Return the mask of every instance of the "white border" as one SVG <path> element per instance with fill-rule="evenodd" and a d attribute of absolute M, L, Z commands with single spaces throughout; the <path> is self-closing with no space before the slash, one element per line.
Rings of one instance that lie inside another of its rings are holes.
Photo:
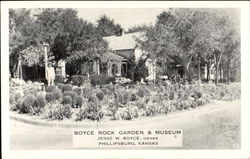
<path fill-rule="evenodd" d="M 7 2 L 1 2 L 1 47 L 1 68 L 2 106 L 2 133 L 3 158 L 65 158 L 133 158 L 250 158 L 249 146 L 250 147 L 249 129 L 248 124 L 249 126 L 250 106 L 248 97 L 250 93 L 250 91 L 248 82 L 250 82 L 250 72 L 248 71 L 250 58 L 249 39 L 250 32 L 249 31 L 250 26 L 249 23 L 250 15 L 249 10 L 250 6 L 249 2 L 245 1 L 236 2 L 236 1 L 229 2 L 221 1 L 216 2 L 208 1 L 201 2 L 193 1 L 171 1 L 167 2 L 159 1 L 155 2 L 145 1 L 89 1 L 85 2 L 47 1 L 32 2 L 32 1 L 21 2 L 17 1 Z M 34 151 L 14 151 L 9 149 L 9 126 L 8 103 L 8 70 L 9 66 L 8 55 L 8 8 L 64 8 L 170 8 L 168 7 L 177 8 L 197 8 L 195 7 L 204 8 L 241 8 L 241 35 L 242 39 L 241 42 L 242 46 L 241 50 L 242 64 L 242 70 L 241 74 L 242 84 L 242 97 L 241 101 L 242 119 L 241 123 L 242 125 L 242 134 L 241 138 L 242 142 L 240 150 L 67 150 L 58 150 L 54 151 L 48 150 L 44 151 L 38 150 Z"/>

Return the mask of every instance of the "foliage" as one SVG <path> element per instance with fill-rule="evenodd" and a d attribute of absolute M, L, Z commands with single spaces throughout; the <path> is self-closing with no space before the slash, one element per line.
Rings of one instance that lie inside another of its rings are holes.
<path fill-rule="evenodd" d="M 76 121 L 81 121 L 87 119 L 92 120 L 96 120 L 98 121 L 103 118 L 103 112 L 102 112 L 100 103 L 96 102 L 88 102 L 87 106 L 83 108 L 83 107 L 79 109 L 77 113 L 76 114 Z"/>
<path fill-rule="evenodd" d="M 82 75 L 73 75 L 71 78 L 72 84 L 75 85 L 80 86 L 84 84 L 87 80 L 87 77 Z"/>
<path fill-rule="evenodd" d="M 62 113 L 64 117 L 70 119 L 73 113 L 72 113 L 70 104 L 65 104 L 67 105 L 64 105 L 62 109 Z"/>
<path fill-rule="evenodd" d="M 48 100 L 46 101 L 50 103 L 51 102 L 57 101 L 56 100 L 56 99 L 53 93 L 52 92 L 48 92 L 47 94 L 46 92 L 45 99 Z"/>
<path fill-rule="evenodd" d="M 96 97 L 101 101 L 102 101 L 104 97 L 104 93 L 102 91 L 98 91 L 97 93 L 96 91 Z"/>
<path fill-rule="evenodd" d="M 83 104 L 83 97 L 79 95 L 76 97 L 76 106 L 77 108 L 81 108 Z"/>
<path fill-rule="evenodd" d="M 91 84 L 96 85 L 104 85 L 112 83 L 116 80 L 115 79 L 113 76 L 101 75 L 92 75 L 91 78 Z"/>
<path fill-rule="evenodd" d="M 148 77 L 149 73 L 148 74 L 148 69 L 145 64 L 146 60 L 147 59 L 139 59 L 138 63 L 135 68 L 134 76 L 134 80 L 137 81 L 141 81 L 141 79 L 146 79 L 144 78 Z"/>
<path fill-rule="evenodd" d="M 25 113 L 23 114 L 28 113 L 29 113 L 31 109 L 35 102 L 35 96 L 31 94 L 29 94 L 25 96 L 23 102 L 23 103 L 19 109 L 20 114 L 21 113 Z"/>
<path fill-rule="evenodd" d="M 67 104 L 72 105 L 72 100 L 71 96 L 67 96 L 69 95 L 65 96 L 64 96 L 62 100 L 62 102 L 65 106 Z"/>
<path fill-rule="evenodd" d="M 46 87 L 46 92 L 55 92 L 56 90 L 56 86 L 52 85 L 50 85 Z"/>
<path fill-rule="evenodd" d="M 72 90 L 74 91 L 78 94 L 76 95 L 80 95 L 78 96 L 82 95 L 83 92 L 82 89 L 83 88 L 77 87 Z"/>
<path fill-rule="evenodd" d="M 115 24 L 114 20 L 112 19 L 111 19 L 105 15 L 102 15 L 97 21 L 97 31 L 102 37 L 105 36 L 117 35 L 120 34 L 120 33 L 122 29 L 120 25 L 119 24 Z"/>
<path fill-rule="evenodd" d="M 62 87 L 62 92 L 71 91 L 73 90 L 72 85 L 68 84 L 64 84 Z"/>
<path fill-rule="evenodd" d="M 54 82 L 58 87 L 58 84 L 63 84 L 64 82 L 64 77 L 62 75 L 56 74 L 55 77 Z"/>
<path fill-rule="evenodd" d="M 77 94 L 75 93 L 77 92 L 71 91 L 67 91 L 63 93 L 63 96 L 70 96 L 72 100 L 72 106 L 75 107 Z"/>

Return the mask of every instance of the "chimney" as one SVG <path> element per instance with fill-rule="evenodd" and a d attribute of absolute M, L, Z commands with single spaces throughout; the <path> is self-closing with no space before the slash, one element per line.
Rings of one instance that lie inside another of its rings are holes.
<path fill-rule="evenodd" d="M 124 29 L 120 29 L 119 34 L 118 32 L 117 36 L 123 36 L 125 34 L 125 30 Z"/>

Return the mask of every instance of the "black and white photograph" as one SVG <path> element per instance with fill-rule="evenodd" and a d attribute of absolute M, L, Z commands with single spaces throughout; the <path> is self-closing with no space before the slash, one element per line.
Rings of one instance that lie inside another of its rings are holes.
<path fill-rule="evenodd" d="M 9 149 L 14 150 L 124 150 L 242 150 L 242 86 L 242 18 L 241 7 L 173 7 L 167 5 L 160 7 L 108 7 L 86 7 L 82 6 L 66 7 L 8 7 L 8 42 L 8 52 L 4 52 L 4 60 L 8 60 L 8 65 L 4 66 L 8 71 L 3 75 L 8 76 L 7 90 L 3 90 L 9 105 L 5 105 L 9 122 Z"/>

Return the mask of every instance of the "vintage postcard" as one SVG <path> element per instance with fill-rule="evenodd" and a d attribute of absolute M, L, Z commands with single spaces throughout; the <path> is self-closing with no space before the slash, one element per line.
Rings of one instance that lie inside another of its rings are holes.
<path fill-rule="evenodd" d="M 249 109 L 248 95 L 249 89 L 249 63 L 249 2 L 157 2 L 129 1 L 83 2 L 57 1 L 55 2 L 3 2 L 1 6 L 1 44 L 2 48 L 1 53 L 2 118 L 4 158 L 74 158 L 78 157 L 93 158 L 215 158 L 249 158 L 249 129 L 247 125 Z"/>

